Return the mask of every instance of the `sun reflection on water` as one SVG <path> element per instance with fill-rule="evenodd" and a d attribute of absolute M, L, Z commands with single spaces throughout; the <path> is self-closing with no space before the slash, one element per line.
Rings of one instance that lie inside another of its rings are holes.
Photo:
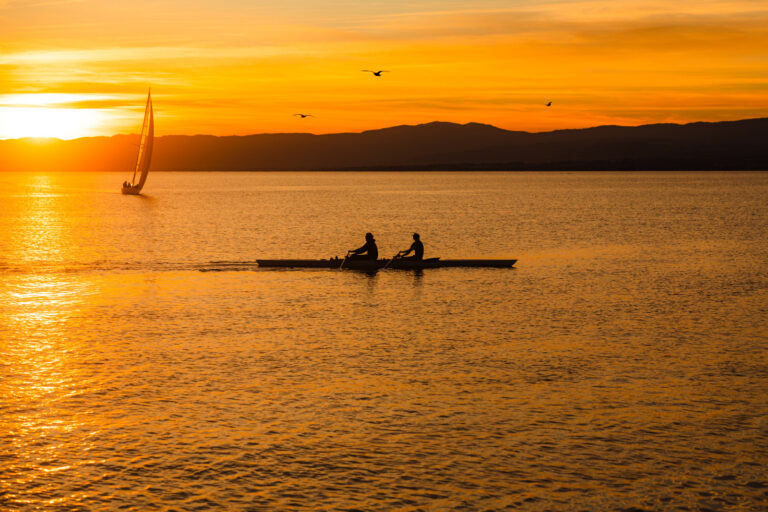
<path fill-rule="evenodd" d="M 26 175 L 24 181 L 25 194 L 21 197 L 10 196 L 12 221 L 8 223 L 3 247 L 7 260 L 2 266 L 11 271 L 3 275 L 0 284 L 0 360 L 3 366 L 3 378 L 0 382 L 0 451 L 7 459 L 0 485 L 0 494 L 13 499 L 16 490 L 24 485 L 40 486 L 42 494 L 56 485 L 54 475 L 65 475 L 72 466 L 72 457 L 62 440 L 77 434 L 83 428 L 82 413 L 74 413 L 69 403 L 79 395 L 88 380 L 83 374 L 82 356 L 86 345 L 76 337 L 82 312 L 93 293 L 91 281 L 66 273 L 54 272 L 76 247 L 62 203 L 64 196 L 58 192 L 60 178 L 43 175 Z"/>
<path fill-rule="evenodd" d="M 11 276 L 0 289 L 0 316 L 3 325 L 0 329 L 0 352 L 10 370 L 0 385 L 4 414 L 0 418 L 0 447 L 14 463 L 6 465 L 6 478 L 0 480 L 0 495 L 4 492 L 13 498 L 15 489 L 24 485 L 40 486 L 43 493 L 56 486 L 53 474 L 64 475 L 72 466 L 71 450 L 63 440 L 76 434 L 83 426 L 80 416 L 72 411 L 69 404 L 81 391 L 88 379 L 83 376 L 80 361 L 84 347 L 82 343 L 70 335 L 78 330 L 73 324 L 89 292 L 87 283 L 65 275 L 46 273 Z"/>
<path fill-rule="evenodd" d="M 82 233 L 72 232 L 78 228 L 71 207 L 79 200 L 78 196 L 65 192 L 68 183 L 64 177 L 52 175 L 30 174 L 23 177 L 23 195 L 8 197 L 10 213 L 13 217 L 6 225 L 6 241 L 0 245 L 7 259 L 9 265 L 34 273 L 49 270 L 53 267 L 74 259 L 75 253 L 82 250 Z M 39 283 L 42 287 L 46 283 Z M 34 287 L 30 291 L 38 290 Z"/>

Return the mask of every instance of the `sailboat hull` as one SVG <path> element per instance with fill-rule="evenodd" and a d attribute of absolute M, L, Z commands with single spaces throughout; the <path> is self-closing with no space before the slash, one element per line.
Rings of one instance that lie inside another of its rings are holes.
<path fill-rule="evenodd" d="M 122 194 L 127 195 L 140 195 L 141 189 L 137 186 L 133 186 L 135 187 L 122 187 L 121 190 Z"/>

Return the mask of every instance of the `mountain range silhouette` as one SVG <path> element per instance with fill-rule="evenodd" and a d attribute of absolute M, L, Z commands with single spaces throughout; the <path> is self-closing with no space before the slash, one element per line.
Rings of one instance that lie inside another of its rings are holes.
<path fill-rule="evenodd" d="M 635 127 L 607 126 L 536 133 L 504 130 L 490 125 L 475 123 L 462 124 L 435 122 L 413 126 L 405 125 L 356 133 L 323 134 L 283 133 L 240 136 L 174 135 L 156 137 L 152 166 L 153 171 L 366 170 L 743 170 L 768 169 L 768 117 L 735 121 L 645 125 Z M 12 139 L 0 141 L 0 171 L 128 171 L 134 164 L 138 135 L 117 135 L 69 140 Z"/>

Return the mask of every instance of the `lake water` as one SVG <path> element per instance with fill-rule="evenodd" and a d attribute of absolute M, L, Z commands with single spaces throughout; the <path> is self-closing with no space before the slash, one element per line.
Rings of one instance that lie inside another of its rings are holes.
<path fill-rule="evenodd" d="M 768 509 L 768 173 L 152 173 L 143 197 L 121 196 L 122 174 L 0 174 L 0 510 L 14 510 L 754 510 Z M 518 258 L 515 269 L 441 269 L 410 271 L 259 270 L 249 263 L 258 258 L 328 258 L 361 245 L 366 231 L 375 233 L 382 257 L 409 246 L 413 230 L 421 234 L 428 256 Z"/>

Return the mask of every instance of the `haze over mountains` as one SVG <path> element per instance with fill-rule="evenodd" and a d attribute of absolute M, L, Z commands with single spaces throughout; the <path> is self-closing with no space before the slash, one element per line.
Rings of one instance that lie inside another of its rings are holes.
<path fill-rule="evenodd" d="M 152 166 L 154 171 L 340 170 L 525 170 L 731 170 L 768 169 L 768 118 L 713 123 L 657 124 L 634 127 L 609 126 L 538 133 L 505 130 L 479 123 L 460 124 L 437 122 L 413 126 L 400 126 L 363 132 L 316 135 L 304 133 L 266 134 L 243 136 L 165 136 L 156 138 Z M 62 141 L 55 139 L 17 139 L 0 141 L 0 171 L 128 171 L 134 164 L 138 135 L 119 135 Z"/>

